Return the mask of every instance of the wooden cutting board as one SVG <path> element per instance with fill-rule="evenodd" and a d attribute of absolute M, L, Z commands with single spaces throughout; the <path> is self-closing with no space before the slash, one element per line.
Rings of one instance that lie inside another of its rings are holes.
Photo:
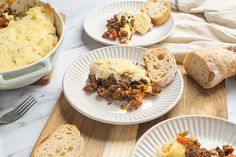
<path fill-rule="evenodd" d="M 185 115 L 201 115 L 214 116 L 223 118 L 227 119 L 228 115 L 227 110 L 226 96 L 226 92 L 225 83 L 223 82 L 214 88 L 209 90 L 205 90 L 195 83 L 191 78 L 187 77 L 185 72 L 181 65 L 179 67 L 184 77 L 184 91 L 181 99 L 174 109 L 170 111 L 170 112 L 159 118 L 149 122 L 137 125 L 130 125 L 126 126 L 112 125 L 101 123 L 90 119 L 77 112 L 75 109 L 73 109 L 66 99 L 63 94 L 61 94 L 35 146 L 36 147 L 60 125 L 68 123 L 76 125 L 80 131 L 85 140 L 85 145 L 81 157 L 130 157 L 133 148 L 136 142 L 144 132 L 154 125 L 166 119 L 178 116 Z"/>

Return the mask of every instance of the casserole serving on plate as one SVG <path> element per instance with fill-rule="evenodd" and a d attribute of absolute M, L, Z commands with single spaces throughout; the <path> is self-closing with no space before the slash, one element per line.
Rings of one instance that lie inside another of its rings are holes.
<path fill-rule="evenodd" d="M 22 9 L 22 5 L 24 5 L 27 0 L 16 2 L 19 0 L 15 0 L 12 4 L 8 4 L 0 8 L 1 14 L 4 22 L 0 29 L 1 34 L 0 37 L 1 38 L 0 43 L 1 50 L 0 51 L 0 90 L 7 89 L 12 89 L 22 87 L 33 83 L 50 72 L 54 64 L 57 57 L 57 51 L 61 44 L 63 39 L 64 33 L 64 26 L 63 21 L 60 15 L 48 4 L 38 1 L 33 4 L 29 3 L 28 9 Z M 4 12 L 8 6 L 9 10 L 13 9 L 13 11 Z M 17 10 L 17 6 L 19 6 L 19 10 Z M 18 5 L 14 4 L 17 3 Z"/>

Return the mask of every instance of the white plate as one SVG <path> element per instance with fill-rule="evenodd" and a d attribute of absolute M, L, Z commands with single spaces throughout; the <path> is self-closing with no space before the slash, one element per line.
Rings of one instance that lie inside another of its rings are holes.
<path fill-rule="evenodd" d="M 179 100 L 182 94 L 183 88 L 183 80 L 180 71 L 178 71 L 174 80 L 171 84 L 166 87 L 162 89 L 161 93 L 157 96 L 145 98 L 143 104 L 136 110 L 132 112 L 128 112 L 120 109 L 120 104 L 116 103 L 109 105 L 107 103 L 104 99 L 97 97 L 97 93 L 89 94 L 83 90 L 83 86 L 84 87 L 88 78 L 89 71 L 89 67 L 90 63 L 100 58 L 122 58 L 131 60 L 139 63 L 143 63 L 142 54 L 145 49 L 144 48 L 123 46 L 111 46 L 94 50 L 85 55 L 81 56 L 78 60 L 69 67 L 65 75 L 63 84 L 63 88 L 65 96 L 73 107 L 80 112 L 86 116 L 98 121 L 113 124 L 120 124 L 120 125 L 141 123 L 157 118 L 171 110 L 176 104 Z"/>
<path fill-rule="evenodd" d="M 157 148 L 162 146 L 167 143 L 176 138 L 177 133 L 184 131 L 188 131 L 192 134 L 196 136 L 203 147 L 208 148 L 214 148 L 217 146 L 223 146 L 224 144 L 228 144 L 236 148 L 236 135 L 235 137 L 236 129 L 236 125 L 230 122 L 223 119 L 210 117 L 200 116 L 182 116 L 184 117 L 179 117 L 167 120 L 160 123 L 154 126 L 145 133 L 139 140 L 136 145 L 132 154 L 132 157 L 156 157 Z"/>
<path fill-rule="evenodd" d="M 102 34 L 107 30 L 106 23 L 107 25 L 107 20 L 111 18 L 116 14 L 122 11 L 140 11 L 140 7 L 143 2 L 139 1 L 135 1 L 131 0 L 133 1 L 127 1 L 114 3 L 102 6 L 96 8 L 88 14 L 84 21 L 84 29 L 85 31 L 90 37 L 99 42 L 108 45 L 121 45 L 117 39 L 117 41 L 113 41 L 106 39 L 102 38 Z M 167 22 L 160 26 L 155 26 L 147 33 L 143 35 L 134 34 L 131 40 L 128 45 L 131 46 L 146 46 L 154 44 L 159 42 L 163 40 L 169 36 L 174 29 L 175 27 L 175 22 L 173 16 L 171 16 Z"/>

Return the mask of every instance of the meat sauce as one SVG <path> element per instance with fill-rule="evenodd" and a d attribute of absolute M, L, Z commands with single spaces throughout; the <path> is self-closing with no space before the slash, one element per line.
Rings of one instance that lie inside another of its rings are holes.
<path fill-rule="evenodd" d="M 4 28 L 8 26 L 9 22 L 14 19 L 14 16 L 9 13 L 11 12 L 7 13 L 9 12 L 2 13 L 4 12 L 0 12 L 0 28 Z"/>
<path fill-rule="evenodd" d="M 221 150 L 221 148 L 217 147 L 216 148 L 212 150 L 208 150 L 204 148 L 199 148 L 201 147 L 194 144 L 188 144 L 187 146 L 186 144 L 186 148 L 185 155 L 187 157 L 213 157 L 211 156 L 218 157 L 226 157 L 230 154 L 232 154 L 234 150 L 231 146 L 227 145 L 224 145 Z"/>
<path fill-rule="evenodd" d="M 89 92 L 97 92 L 98 96 L 102 97 L 103 98 L 110 104 L 114 101 L 116 100 L 120 101 L 124 101 L 124 100 L 128 101 L 128 104 L 124 105 L 122 105 L 122 109 L 124 109 L 124 106 L 126 106 L 126 110 L 135 110 L 143 103 L 143 99 L 145 96 L 149 96 L 152 94 L 145 92 L 147 87 L 146 83 L 145 82 L 141 80 L 137 82 L 133 82 L 129 84 L 128 83 L 120 82 L 116 81 L 114 77 L 112 75 L 110 76 L 106 79 L 96 79 L 95 75 L 89 75 L 89 81 L 90 81 L 83 89 L 84 91 Z M 153 89 L 153 93 L 158 93 L 162 90 L 156 85 Z"/>

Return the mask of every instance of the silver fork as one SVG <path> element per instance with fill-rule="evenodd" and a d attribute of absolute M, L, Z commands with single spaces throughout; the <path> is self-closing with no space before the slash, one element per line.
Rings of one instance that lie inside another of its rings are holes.
<path fill-rule="evenodd" d="M 7 124 L 15 121 L 22 117 L 37 101 L 36 98 L 31 95 L 18 106 L 14 109 L 10 111 L 4 115 L 0 118 L 0 124 Z"/>

